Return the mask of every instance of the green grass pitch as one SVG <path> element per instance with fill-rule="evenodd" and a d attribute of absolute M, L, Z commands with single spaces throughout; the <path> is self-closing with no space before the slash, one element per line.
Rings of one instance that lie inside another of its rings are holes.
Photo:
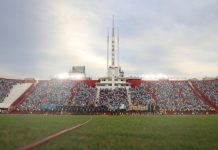
<path fill-rule="evenodd" d="M 43 115 L 0 115 L 0 150 L 15 149 L 30 144 L 59 131 L 73 126 L 86 121 L 91 117 L 93 118 L 91 122 L 80 128 L 65 134 L 35 149 L 44 149 L 48 150 L 53 149 L 84 149 L 103 150 L 107 149 L 118 150 L 124 149 L 125 150 L 131 149 L 162 150 L 188 150 L 186 149 L 218 150 L 218 116 L 213 115 L 209 116 L 73 116 Z"/>

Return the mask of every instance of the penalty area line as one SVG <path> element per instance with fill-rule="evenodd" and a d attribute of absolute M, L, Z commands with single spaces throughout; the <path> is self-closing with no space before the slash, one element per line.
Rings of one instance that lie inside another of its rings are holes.
<path fill-rule="evenodd" d="M 26 146 L 20 148 L 17 150 L 31 150 L 50 141 L 62 135 L 63 134 L 79 128 L 86 124 L 92 120 L 92 116 L 90 119 L 82 123 L 77 125 L 70 128 L 65 129 L 58 132 L 45 138 L 38 141 L 32 144 L 30 144 Z"/>

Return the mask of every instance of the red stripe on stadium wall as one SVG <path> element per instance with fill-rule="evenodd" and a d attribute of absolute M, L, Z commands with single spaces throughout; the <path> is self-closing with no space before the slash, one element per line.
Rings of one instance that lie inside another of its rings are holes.
<path fill-rule="evenodd" d="M 39 147 L 39 146 L 44 144 L 60 136 L 63 134 L 71 131 L 81 127 L 86 124 L 92 120 L 92 118 L 88 119 L 90 120 L 85 121 L 85 122 L 72 127 L 67 129 L 65 129 L 59 132 L 45 138 L 38 141 L 34 143 L 23 147 L 18 149 L 19 150 L 31 150 L 37 147 Z"/>

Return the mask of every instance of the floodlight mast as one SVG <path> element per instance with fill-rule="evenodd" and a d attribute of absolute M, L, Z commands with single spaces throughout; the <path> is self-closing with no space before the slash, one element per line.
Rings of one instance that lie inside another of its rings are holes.
<path fill-rule="evenodd" d="M 114 15 L 113 17 L 113 21 L 112 34 L 112 55 L 111 62 L 112 64 L 111 63 L 112 67 L 115 67 L 115 37 L 114 24 Z"/>
<path fill-rule="evenodd" d="M 109 76 L 109 72 L 108 67 L 109 69 L 109 31 L 108 29 L 107 42 L 107 76 Z"/>
<path fill-rule="evenodd" d="M 112 35 L 112 53 L 111 51 L 112 55 L 111 62 L 112 71 L 111 69 L 112 77 L 112 87 L 114 90 L 115 86 L 115 75 L 116 77 L 115 72 L 115 57 L 116 59 L 115 54 L 116 54 L 115 51 L 115 37 L 114 22 L 114 17 L 113 15 L 113 20 Z"/>
<path fill-rule="evenodd" d="M 109 38 L 109 32 L 108 30 L 107 41 L 107 77 L 109 77 L 112 82 L 112 86 L 114 89 L 115 85 L 115 80 L 120 77 L 120 71 L 119 54 L 119 30 L 118 28 L 115 32 L 114 20 L 114 16 L 113 15 L 112 27 L 112 31 L 110 39 Z M 109 43 L 111 43 L 111 45 L 110 45 Z M 111 46 L 111 48 L 109 47 Z"/>
<path fill-rule="evenodd" d="M 111 17 L 113 17 L 112 24 L 112 30 L 110 28 L 107 32 L 107 76 L 105 77 L 99 78 L 100 82 L 95 84 L 98 90 L 97 95 L 97 101 L 99 101 L 99 90 L 101 89 L 105 89 L 110 88 L 108 89 L 113 89 L 121 87 L 129 89 L 130 87 L 130 83 L 127 83 L 127 78 L 124 77 L 124 73 L 121 69 L 120 65 L 119 50 L 119 28 L 115 28 L 115 25 L 114 16 Z M 130 104 L 132 103 L 130 102 L 129 102 Z M 111 30 L 112 32 L 110 33 Z"/>
<path fill-rule="evenodd" d="M 117 35 L 118 33 L 117 40 L 117 55 L 118 55 L 117 57 L 118 61 L 117 59 L 118 63 L 118 68 L 120 68 L 119 55 L 119 27 L 118 30 Z"/>

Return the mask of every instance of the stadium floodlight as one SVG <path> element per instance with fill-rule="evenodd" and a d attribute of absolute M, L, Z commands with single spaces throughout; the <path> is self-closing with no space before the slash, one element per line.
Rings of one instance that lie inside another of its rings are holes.
<path fill-rule="evenodd" d="M 56 76 L 58 79 L 68 79 L 69 78 L 69 74 L 67 73 L 61 73 Z"/>
<path fill-rule="evenodd" d="M 81 73 L 61 73 L 57 75 L 56 74 L 55 78 L 63 80 L 65 79 L 80 80 L 84 79 L 85 77 L 85 75 Z"/>
<path fill-rule="evenodd" d="M 170 77 L 166 76 L 168 75 L 162 74 L 161 73 L 157 75 L 157 78 L 160 79 L 168 79 Z"/>
<path fill-rule="evenodd" d="M 72 73 L 74 74 L 70 74 L 69 77 L 71 79 L 80 80 L 84 79 L 85 75 L 84 77 L 84 74 L 78 73 Z"/>
<path fill-rule="evenodd" d="M 142 79 L 147 80 L 154 80 L 165 79 L 169 79 L 169 76 L 161 73 L 157 74 L 148 74 L 142 75 Z"/>

